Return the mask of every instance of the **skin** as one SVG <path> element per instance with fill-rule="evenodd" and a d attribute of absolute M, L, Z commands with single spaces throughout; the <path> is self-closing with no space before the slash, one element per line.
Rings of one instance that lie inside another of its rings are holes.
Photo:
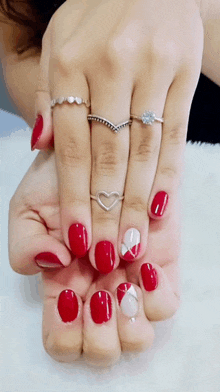
<path fill-rule="evenodd" d="M 43 330 L 43 339 L 45 348 L 49 354 L 58 360 L 71 361 L 78 357 L 83 347 L 85 357 L 89 360 L 93 359 L 97 365 L 114 363 L 120 355 L 119 341 L 123 350 L 140 351 L 149 347 L 153 339 L 153 335 L 147 319 L 154 321 L 170 317 L 175 311 L 178 306 L 178 294 L 177 267 L 179 236 L 178 238 L 179 215 L 177 190 L 174 186 L 174 195 L 171 214 L 167 214 L 161 222 L 151 221 L 149 227 L 149 231 L 146 254 L 134 264 L 123 267 L 117 267 L 115 271 L 106 277 L 97 275 L 93 276 L 94 270 L 88 266 L 88 259 L 85 263 L 76 260 L 71 262 L 70 254 L 65 246 L 61 231 L 59 217 L 59 209 L 56 205 L 57 184 L 48 194 L 49 201 L 53 200 L 55 204 L 48 209 L 48 199 L 42 199 L 39 206 L 39 194 L 42 198 L 41 186 L 48 183 L 48 174 L 55 177 L 54 185 L 56 184 L 55 163 L 48 166 L 46 155 L 40 156 L 41 168 L 46 167 L 47 171 L 38 172 L 34 164 L 23 181 L 12 199 L 10 206 L 9 244 L 10 248 L 10 262 L 12 267 L 16 272 L 24 274 L 32 274 L 40 271 L 33 261 L 36 252 L 50 250 L 56 253 L 66 266 L 62 273 L 42 273 L 45 284 L 45 300 Z M 108 290 L 114 301 L 116 285 L 122 282 L 129 281 L 134 284 L 138 292 L 140 304 L 145 310 L 145 316 L 141 318 L 140 329 L 143 334 L 143 341 L 138 341 L 138 329 L 137 325 L 131 330 L 117 311 L 117 304 L 116 300 L 113 314 L 114 324 L 110 324 L 108 337 L 113 344 L 113 349 L 107 357 L 105 341 L 100 341 L 93 324 L 92 325 L 88 304 L 93 292 L 101 289 Z M 11 96 L 25 119 L 32 127 L 35 114 L 34 109 L 35 91 L 38 87 L 36 82 L 42 71 L 39 62 L 41 56 L 30 54 L 19 58 L 12 52 L 10 42 L 16 38 L 16 29 L 8 26 L 1 31 L 5 33 L 2 39 L 4 52 L 1 56 L 7 83 Z M 60 291 L 70 287 L 75 291 L 81 304 L 80 320 L 77 320 L 78 341 L 74 334 L 76 330 L 76 324 L 71 325 L 68 333 L 65 325 L 56 318 L 55 308 Z M 152 296 L 146 295 L 139 275 L 141 263 L 151 262 L 158 273 L 161 286 L 166 289 L 165 293 L 161 290 L 156 289 Z M 43 230 L 42 219 L 51 227 L 50 235 L 45 237 L 45 245 L 42 249 L 36 248 L 36 242 L 27 236 L 27 226 L 32 227 L 35 234 L 39 227 Z M 210 62 L 206 59 L 207 68 L 213 76 L 213 81 L 218 80 L 218 73 L 219 67 L 214 68 L 219 60 L 215 35 L 213 34 L 211 44 L 211 54 L 215 53 L 216 63 Z M 52 325 L 48 321 L 52 315 L 54 322 L 60 325 L 62 332 L 59 339 L 54 333 Z M 207 23 L 202 13 L 205 31 L 211 32 L 217 29 L 210 29 L 210 25 L 218 27 L 218 18 L 215 23 Z M 85 324 L 87 340 L 81 341 L 81 329 L 80 322 L 83 318 Z M 67 286 L 68 268 L 71 269 L 71 281 Z M 28 81 L 22 82 L 26 74 L 30 74 Z M 119 326 L 119 334 L 116 333 L 116 319 Z M 37 220 L 40 226 L 34 227 Z M 169 299 L 164 304 L 164 298 Z M 84 286 L 83 291 L 78 287 Z M 40 193 L 35 193 L 38 188 Z M 141 304 L 143 295 L 143 307 Z M 77 347 L 73 342 L 77 341 Z M 150 297 L 154 302 L 149 301 Z M 51 213 L 53 218 L 51 223 Z M 84 272 L 79 274 L 79 270 Z M 78 284 L 83 281 L 83 285 Z M 208 12 L 203 13 L 207 16 Z M 56 244 L 54 234 L 57 240 Z"/>
<path fill-rule="evenodd" d="M 87 256 L 81 259 L 74 259 L 65 245 L 61 231 L 60 218 L 60 209 L 58 191 L 58 182 L 55 167 L 55 157 L 53 152 L 40 152 L 21 182 L 10 202 L 9 223 L 9 253 L 10 265 L 15 272 L 25 275 L 31 275 L 41 272 L 42 276 L 44 293 L 43 300 L 43 324 L 42 331 L 44 347 L 48 354 L 58 361 L 65 362 L 71 362 L 83 355 L 86 360 L 96 366 L 109 366 L 117 362 L 120 357 L 121 352 L 142 352 L 152 345 L 154 337 L 154 329 L 151 321 L 163 320 L 172 316 L 179 306 L 178 276 L 178 269 L 177 260 L 179 240 L 178 213 L 178 205 L 170 217 L 159 223 L 152 221 L 149 228 L 149 237 L 147 253 L 143 258 L 131 265 L 124 262 L 108 275 L 101 275 L 92 267 Z M 122 313 L 118 303 L 116 293 L 118 285 L 125 282 L 132 283 L 138 295 L 139 310 L 135 322 L 131 323 L 130 319 Z M 95 324 L 91 318 L 90 305 L 91 296 L 98 290 L 106 290 L 111 297 L 113 310 L 111 319 L 103 324 Z M 57 311 L 57 305 L 59 294 L 66 289 L 72 289 L 77 296 L 79 307 L 78 317 L 72 322 L 64 324 Z M 51 252 L 57 255 L 62 262 L 64 267 L 47 270 L 38 267 L 34 261 L 34 256 L 38 253 L 46 251 Z M 155 269 L 158 276 L 158 287 L 153 291 L 145 291 L 140 272 L 141 265 L 150 262 Z"/>

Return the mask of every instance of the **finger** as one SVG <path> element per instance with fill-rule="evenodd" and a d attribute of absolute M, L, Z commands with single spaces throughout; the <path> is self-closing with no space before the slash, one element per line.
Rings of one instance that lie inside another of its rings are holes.
<path fill-rule="evenodd" d="M 60 105 L 55 105 L 53 109 L 53 122 L 56 157 L 56 161 L 58 176 L 60 200 L 61 218 L 63 236 L 66 244 L 77 257 L 82 257 L 86 254 L 91 242 L 91 222 L 90 199 L 90 167 L 91 163 L 90 150 L 90 130 L 87 118 L 88 108 L 82 103 L 77 105 L 78 100 L 73 103 L 64 102 Z M 68 96 L 79 92 L 78 97 L 87 100 L 89 95 L 88 86 L 85 77 L 80 72 L 76 76 L 76 72 L 67 75 L 60 71 L 66 66 L 60 59 L 61 63 L 56 69 L 56 75 L 58 78 L 54 84 L 53 97 Z"/>
<path fill-rule="evenodd" d="M 140 270 L 140 275 L 139 279 L 141 288 L 143 296 L 144 308 L 146 316 L 150 321 L 157 321 L 164 320 L 171 317 L 177 310 L 179 306 L 179 298 L 177 293 L 175 293 L 171 285 L 169 278 L 177 282 L 177 278 L 173 277 L 175 270 L 172 265 L 167 265 L 163 268 L 154 263 L 143 263 Z"/>
<path fill-rule="evenodd" d="M 122 201 L 117 199 L 124 194 L 124 186 L 127 169 L 127 163 L 129 151 L 129 126 L 124 127 L 118 133 L 114 133 L 106 125 L 92 120 L 91 132 L 92 142 L 92 168 L 91 193 L 96 200 L 92 199 L 93 235 L 93 239 L 89 255 L 92 265 L 99 270 L 100 273 L 108 273 L 118 266 L 119 260 L 117 249 L 117 242 L 119 225 Z M 91 85 L 92 97 L 92 113 L 100 116 L 112 122 L 116 125 L 130 119 L 129 110 L 130 106 L 131 88 L 130 84 L 127 79 L 122 79 L 108 82 L 105 78 L 105 84 L 99 81 L 94 91 Z M 113 204 L 113 208 L 106 211 L 103 207 L 103 205 L 108 208 Z M 105 88 L 103 92 L 103 85 Z"/>
<path fill-rule="evenodd" d="M 161 135 L 162 127 L 161 122 L 151 120 L 152 111 L 156 113 L 157 117 L 161 118 L 163 113 L 164 104 L 166 97 L 168 87 L 165 81 L 158 84 L 158 80 L 153 87 L 153 80 L 149 81 L 148 88 L 145 83 L 138 83 L 135 88 L 132 101 L 131 115 L 135 115 L 141 117 L 145 112 L 144 123 L 139 119 L 133 119 L 131 127 L 130 152 L 129 162 L 125 188 L 125 198 L 123 203 L 120 226 L 119 241 L 119 250 L 121 257 L 129 262 L 133 262 L 134 260 L 142 257 L 146 250 L 147 244 L 149 220 L 148 213 L 148 202 L 157 166 L 158 158 L 160 151 Z M 151 124 L 146 123 L 152 121 Z"/>
<path fill-rule="evenodd" d="M 35 116 L 36 118 L 32 133 L 31 144 L 31 149 L 45 149 L 53 146 L 53 142 L 52 119 L 51 111 L 50 102 L 51 104 L 49 81 L 49 72 L 50 50 L 51 44 L 50 29 L 49 25 L 48 28 L 43 38 L 42 43 L 42 49 L 40 61 L 39 66 L 39 75 L 37 83 L 37 89 L 35 93 Z"/>
<path fill-rule="evenodd" d="M 72 362 L 81 356 L 83 344 L 83 306 L 82 299 L 86 294 L 93 278 L 93 273 L 89 264 L 81 259 L 76 262 L 70 264 L 68 268 L 60 270 L 56 273 L 43 271 L 42 274 L 44 294 L 43 321 L 43 342 L 46 352 L 54 359 L 60 362 Z"/>
<path fill-rule="evenodd" d="M 32 210 L 26 210 L 17 206 L 15 201 L 12 199 L 10 203 L 9 216 L 9 258 L 11 267 L 15 272 L 26 275 L 30 275 L 35 274 L 41 271 L 41 268 L 48 268 L 52 269 L 65 267 L 69 265 L 71 261 L 71 256 L 66 246 L 57 239 L 48 234 L 47 227 L 36 211 Z"/>
<path fill-rule="evenodd" d="M 153 328 L 151 324 L 146 317 L 143 304 L 143 297 L 141 289 L 137 285 L 126 282 L 127 283 L 121 283 L 117 288 L 115 295 L 115 299 L 117 306 L 117 311 L 118 329 L 119 337 L 121 345 L 123 351 L 139 352 L 144 351 L 152 345 L 154 338 L 154 332 Z"/>
<path fill-rule="evenodd" d="M 186 143 L 186 139 L 189 116 L 190 109 L 196 85 L 197 79 L 195 75 L 183 74 L 176 77 L 171 86 L 168 93 L 164 110 L 164 120 L 161 145 L 160 154 L 156 173 L 148 205 L 148 210 L 149 216 L 153 219 L 160 219 L 168 214 L 172 213 L 174 203 L 174 199 L 180 182 L 183 165 L 183 155 Z"/>
<path fill-rule="evenodd" d="M 121 354 L 121 350 L 117 327 L 116 307 L 114 298 L 110 292 L 102 290 L 104 291 L 98 291 L 89 296 L 84 304 L 84 337 L 83 346 L 84 358 L 90 363 L 96 366 L 104 366 L 104 367 L 112 365 L 117 362 Z"/>

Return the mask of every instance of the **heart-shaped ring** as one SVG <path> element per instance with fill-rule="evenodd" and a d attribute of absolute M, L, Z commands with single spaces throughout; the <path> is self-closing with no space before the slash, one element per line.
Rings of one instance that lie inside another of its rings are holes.
<path fill-rule="evenodd" d="M 124 199 L 124 197 L 119 195 L 119 193 L 115 191 L 113 191 L 109 193 L 105 191 L 98 191 L 96 194 L 96 196 L 92 195 L 89 196 L 92 198 L 92 199 L 97 201 L 97 202 L 103 210 L 108 211 L 112 210 L 114 207 L 119 201 Z M 108 206 L 106 206 L 103 202 L 100 197 L 102 196 L 109 198 L 114 197 L 114 199 L 112 203 Z"/>

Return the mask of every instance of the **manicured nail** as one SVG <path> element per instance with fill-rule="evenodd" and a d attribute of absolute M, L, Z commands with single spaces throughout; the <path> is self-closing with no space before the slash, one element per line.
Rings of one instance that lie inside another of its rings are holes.
<path fill-rule="evenodd" d="M 121 254 L 123 258 L 124 259 L 128 261 L 133 261 L 137 256 L 140 250 L 140 232 L 135 228 L 129 228 L 125 233 L 121 247 Z"/>
<path fill-rule="evenodd" d="M 96 266 L 100 273 L 105 274 L 109 273 L 113 270 L 115 261 L 115 254 L 114 247 L 112 243 L 108 241 L 102 241 L 98 243 L 97 244 L 95 250 L 95 258 Z"/>
<path fill-rule="evenodd" d="M 168 195 L 166 192 L 162 191 L 156 194 L 153 200 L 151 207 L 151 211 L 155 216 L 160 217 L 162 216 L 164 212 L 168 202 Z"/>
<path fill-rule="evenodd" d="M 40 253 L 36 256 L 35 256 L 34 260 L 39 267 L 46 268 L 53 268 L 64 267 L 64 266 L 60 261 L 57 256 L 50 252 L 43 252 L 41 253 Z"/>
<path fill-rule="evenodd" d="M 43 119 L 42 115 L 38 115 L 38 116 L 36 120 L 35 125 L 33 129 L 31 141 L 31 150 L 33 151 L 35 148 L 35 146 L 40 137 L 42 133 L 43 127 Z"/>
<path fill-rule="evenodd" d="M 79 223 L 75 223 L 77 224 L 72 224 L 69 229 L 68 235 L 69 237 L 69 242 L 71 250 L 74 255 L 79 258 L 84 256 L 87 252 L 88 248 L 87 232 L 85 226 Z"/>
<path fill-rule="evenodd" d="M 78 313 L 78 301 L 74 291 L 67 289 L 60 293 L 57 306 L 61 318 L 63 322 L 70 322 L 74 321 L 77 317 Z"/>
<path fill-rule="evenodd" d="M 107 292 L 103 291 L 99 291 L 95 293 L 94 293 L 92 297 L 90 302 L 91 316 L 94 322 L 98 324 L 101 324 L 108 321 L 111 318 L 112 314 L 112 307 L 111 298 L 109 294 Z"/>
<path fill-rule="evenodd" d="M 117 297 L 119 305 L 123 314 L 128 317 L 130 318 L 135 317 L 138 311 L 138 297 L 135 289 L 134 286 L 129 283 L 123 283 L 118 286 L 117 291 Z"/>
<path fill-rule="evenodd" d="M 150 263 L 146 263 L 141 266 L 141 274 L 144 287 L 146 291 L 152 291 L 156 289 L 158 285 L 158 279 L 156 270 L 154 269 Z"/>

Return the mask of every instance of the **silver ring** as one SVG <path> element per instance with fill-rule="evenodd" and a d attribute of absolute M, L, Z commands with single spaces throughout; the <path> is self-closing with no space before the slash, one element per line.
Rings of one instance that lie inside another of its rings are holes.
<path fill-rule="evenodd" d="M 93 120 L 99 122 L 100 122 L 105 125 L 109 127 L 114 133 L 118 133 L 120 130 L 126 126 L 131 124 L 133 122 L 130 119 L 124 122 L 117 125 L 114 124 L 108 120 L 100 116 L 96 115 L 89 114 L 87 117 L 88 120 Z"/>
<path fill-rule="evenodd" d="M 153 121 L 157 121 L 163 124 L 164 120 L 163 118 L 156 117 L 156 114 L 152 111 L 145 111 L 141 116 L 133 115 L 131 113 L 131 118 L 133 118 L 139 120 L 143 122 L 143 124 L 150 125 L 151 125 L 155 122 Z"/>
<path fill-rule="evenodd" d="M 108 211 L 112 210 L 118 202 L 124 199 L 124 196 L 120 196 L 120 195 L 118 192 L 114 191 L 109 193 L 105 191 L 98 191 L 94 197 L 94 195 L 90 195 L 90 198 L 97 201 L 97 202 L 103 210 Z M 112 203 L 108 206 L 107 206 L 101 201 L 100 196 L 105 196 L 103 197 L 109 198 L 114 197 L 114 199 Z"/>
<path fill-rule="evenodd" d="M 67 102 L 71 104 L 74 103 L 78 104 L 76 105 L 84 104 L 87 106 L 85 107 L 90 107 L 91 105 L 89 100 L 84 100 L 83 98 L 79 97 L 70 96 L 68 97 L 62 97 L 56 98 L 52 100 L 51 101 L 51 108 L 52 108 L 57 104 L 64 104 L 62 103 Z"/>

